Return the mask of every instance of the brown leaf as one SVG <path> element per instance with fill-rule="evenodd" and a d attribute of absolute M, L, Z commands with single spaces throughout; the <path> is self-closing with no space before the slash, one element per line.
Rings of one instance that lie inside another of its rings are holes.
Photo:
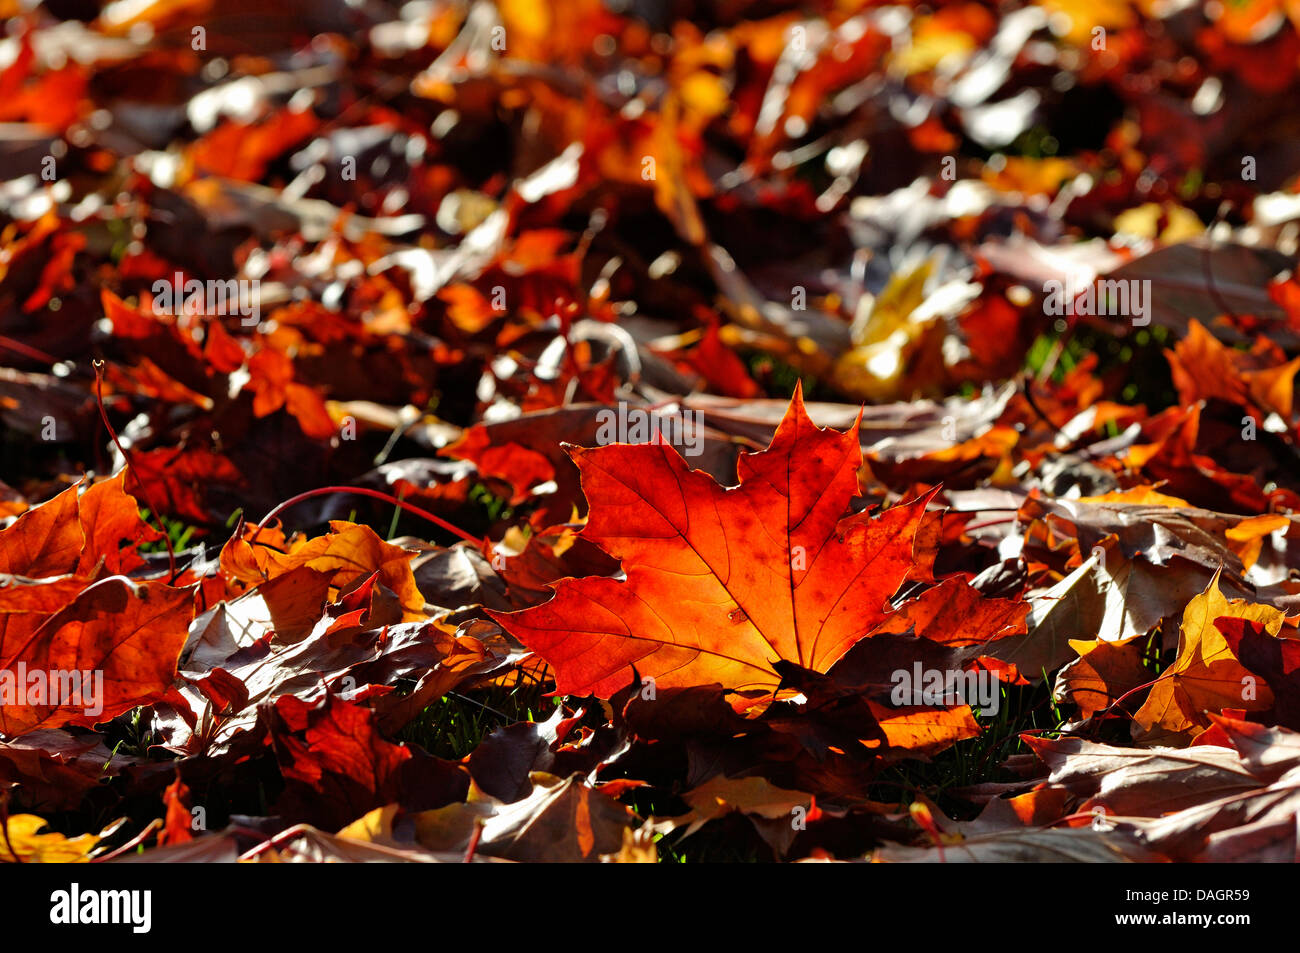
<path fill-rule="evenodd" d="M 0 697 L 11 693 L 0 706 L 0 732 L 12 736 L 65 724 L 90 725 L 106 721 L 131 708 L 160 699 L 173 680 L 191 612 L 192 592 L 156 583 L 135 583 L 119 575 L 98 581 L 77 594 L 67 606 L 37 623 L 34 613 L 13 606 L 23 598 L 40 598 L 61 601 L 69 590 L 60 581 L 0 590 Z"/>

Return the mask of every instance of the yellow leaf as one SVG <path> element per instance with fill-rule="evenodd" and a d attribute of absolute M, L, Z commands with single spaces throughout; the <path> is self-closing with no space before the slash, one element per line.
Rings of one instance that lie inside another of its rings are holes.
<path fill-rule="evenodd" d="M 1217 713 L 1226 708 L 1263 710 L 1273 706 L 1272 694 L 1268 687 L 1254 679 L 1233 654 L 1222 634 L 1214 624 L 1216 619 L 1226 616 L 1261 623 L 1272 636 L 1278 636 L 1285 617 L 1282 611 L 1266 605 L 1249 604 L 1244 600 L 1227 600 L 1220 591 L 1217 573 L 1206 591 L 1192 599 L 1184 611 L 1176 661 L 1155 682 L 1147 699 L 1133 718 L 1140 730 L 1136 740 L 1187 743 L 1197 730 L 1210 726 L 1206 711 Z M 1254 687 L 1250 693 L 1244 690 L 1247 684 Z"/>
<path fill-rule="evenodd" d="M 924 302 L 924 288 L 933 271 L 933 261 L 928 261 L 907 273 L 893 275 L 885 288 L 872 304 L 871 309 L 863 323 L 855 322 L 852 330 L 853 342 L 856 346 L 862 347 L 882 342 L 889 338 L 897 331 L 908 327 L 910 315 Z"/>
<path fill-rule="evenodd" d="M 1093 28 L 1100 27 L 1107 30 L 1122 29 L 1133 25 L 1136 19 L 1130 0 L 1039 0 L 1039 5 L 1051 16 L 1057 18 L 1053 25 L 1054 32 L 1058 32 L 1066 42 L 1081 46 L 1093 42 Z"/>
<path fill-rule="evenodd" d="M 1148 239 L 1159 239 L 1161 243 L 1171 244 L 1193 239 L 1204 233 L 1204 226 L 1196 214 L 1181 206 L 1171 203 L 1149 203 L 1124 211 L 1115 218 L 1114 227 L 1115 234 L 1125 234 Z M 1160 228 L 1162 217 L 1165 221 L 1164 228 Z"/>
<path fill-rule="evenodd" d="M 1245 519 L 1224 533 L 1229 546 L 1238 556 L 1247 570 L 1256 562 L 1262 549 L 1263 539 L 1277 530 L 1290 526 L 1291 521 L 1289 517 L 1279 514 L 1268 514 Z"/>
<path fill-rule="evenodd" d="M 918 20 L 912 34 L 911 41 L 900 51 L 890 58 L 891 71 L 907 76 L 933 69 L 946 60 L 958 67 L 967 61 L 977 48 L 976 39 L 969 34 L 952 28 L 933 17 L 923 17 Z"/>
<path fill-rule="evenodd" d="M 1113 503 L 1191 508 L 1191 504 L 1185 500 L 1160 493 L 1155 487 L 1144 485 L 1091 497 L 1081 497 L 1077 502 L 1084 503 Z"/>
<path fill-rule="evenodd" d="M 100 835 L 86 834 L 71 838 L 55 832 L 39 833 L 48 826 L 45 820 L 35 815 L 21 814 L 8 817 L 6 836 L 0 836 L 0 862 L 11 863 L 16 861 L 24 863 L 79 863 L 88 862 L 88 854 L 98 843 Z"/>
<path fill-rule="evenodd" d="M 854 347 L 839 357 L 831 370 L 835 384 L 853 396 L 875 401 L 897 399 L 913 354 L 935 344 L 942 345 L 942 335 L 937 339 L 928 332 L 936 328 L 935 319 L 915 320 L 911 317 L 925 299 L 925 286 L 933 271 L 933 261 L 928 261 L 908 273 L 894 275 L 871 307 L 865 318 L 854 322 L 851 332 Z"/>
<path fill-rule="evenodd" d="M 390 804 L 370 811 L 338 832 L 338 837 L 366 843 L 393 844 L 392 825 L 400 806 L 396 804 Z"/>

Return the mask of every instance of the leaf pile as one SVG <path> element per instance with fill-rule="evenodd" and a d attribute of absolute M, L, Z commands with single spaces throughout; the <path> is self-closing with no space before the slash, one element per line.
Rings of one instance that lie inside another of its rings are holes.
<path fill-rule="evenodd" d="M 1292 385 L 1300 363 L 1299 162 L 1293 105 L 1300 90 L 1300 18 L 1293 3 L 1074 2 L 605 3 L 600 0 L 7 5 L 0 71 L 0 862 L 828 860 L 927 861 L 1296 861 L 1300 766 L 1300 432 Z"/>

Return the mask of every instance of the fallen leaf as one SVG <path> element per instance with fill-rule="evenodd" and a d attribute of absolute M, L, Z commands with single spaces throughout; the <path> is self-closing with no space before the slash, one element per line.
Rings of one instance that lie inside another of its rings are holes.
<path fill-rule="evenodd" d="M 488 612 L 504 628 L 546 659 L 556 673 L 558 693 L 609 695 L 629 684 L 632 668 L 665 688 L 718 682 L 737 691 L 773 691 L 781 681 L 772 664 L 785 658 L 823 672 L 888 614 L 888 602 L 912 565 L 912 542 L 927 500 L 897 506 L 878 516 L 843 516 L 856 488 L 860 451 L 855 428 L 843 433 L 813 428 L 797 393 L 768 450 L 740 458 L 740 486 L 727 489 L 687 466 L 675 451 L 663 445 L 614 446 L 574 452 L 592 508 L 582 536 L 621 561 L 626 579 L 560 580 L 550 603 L 516 613 Z M 731 542 L 744 537 L 743 549 Z"/>

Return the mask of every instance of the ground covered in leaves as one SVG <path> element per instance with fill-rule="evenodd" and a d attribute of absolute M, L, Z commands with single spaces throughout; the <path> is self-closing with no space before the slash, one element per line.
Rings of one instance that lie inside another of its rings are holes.
<path fill-rule="evenodd" d="M 543 0 L 26 2 L 0 0 L 9 27 L 0 54 L 0 860 L 185 861 L 1296 860 L 1300 782 L 1300 445 L 1292 388 L 1299 361 L 1300 6 L 1280 1 L 1057 0 L 935 3 Z"/>

